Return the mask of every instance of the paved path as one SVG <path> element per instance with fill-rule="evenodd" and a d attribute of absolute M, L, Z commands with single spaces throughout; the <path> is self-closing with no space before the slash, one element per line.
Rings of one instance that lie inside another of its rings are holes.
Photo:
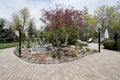
<path fill-rule="evenodd" d="M 120 80 L 120 52 L 111 51 L 102 49 L 102 52 L 100 53 L 93 54 L 82 58 L 78 60 L 71 62 L 59 64 L 45 64 L 47 65 L 41 64 L 31 64 L 23 61 L 19 59 L 13 54 L 14 48 L 8 48 L 10 49 L 6 49 L 0 50 L 0 80 Z M 97 48 L 97 45 L 92 43 L 89 45 L 93 48 Z"/>

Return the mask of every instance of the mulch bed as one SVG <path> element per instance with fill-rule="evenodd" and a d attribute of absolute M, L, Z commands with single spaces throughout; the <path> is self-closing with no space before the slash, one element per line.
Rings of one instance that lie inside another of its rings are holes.
<path fill-rule="evenodd" d="M 22 55 L 21 59 L 25 61 L 30 63 L 43 64 L 55 64 L 67 62 L 73 61 L 81 58 L 90 54 L 91 54 L 95 53 L 93 51 L 87 52 L 85 52 L 85 49 L 77 50 L 79 51 L 75 50 L 77 51 L 77 56 L 76 57 L 70 56 L 72 54 L 66 53 L 71 51 L 66 49 L 65 49 L 63 54 L 61 54 L 61 59 L 56 58 L 58 57 L 54 58 L 51 57 L 52 53 L 51 52 L 47 53 L 36 53 L 38 52 L 34 53 L 28 51 L 30 50 L 26 49 L 22 49 L 21 53 L 22 51 L 21 57 Z M 19 53 L 16 49 L 14 52 L 14 53 L 18 58 Z M 74 50 L 70 50 L 74 52 L 76 51 Z"/>

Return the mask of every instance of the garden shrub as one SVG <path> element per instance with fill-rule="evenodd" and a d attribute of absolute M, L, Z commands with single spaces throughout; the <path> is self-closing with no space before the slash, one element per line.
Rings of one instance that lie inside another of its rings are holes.
<path fill-rule="evenodd" d="M 113 40 L 105 40 L 103 44 L 105 49 L 109 49 L 114 50 L 115 45 L 115 41 Z"/>
<path fill-rule="evenodd" d="M 53 53 L 52 54 L 51 56 L 53 59 L 57 57 L 57 54 Z"/>
<path fill-rule="evenodd" d="M 73 57 L 77 57 L 77 54 L 76 53 L 72 53 L 71 56 Z"/>
<path fill-rule="evenodd" d="M 79 49 L 82 49 L 84 47 L 80 46 L 79 45 Z"/>
<path fill-rule="evenodd" d="M 75 46 L 75 49 L 79 49 L 79 46 Z"/>
<path fill-rule="evenodd" d="M 77 46 L 76 44 L 75 49 L 82 49 L 84 47 L 82 46 L 77 45 L 79 46 Z"/>
<path fill-rule="evenodd" d="M 74 45 L 79 47 L 79 49 L 81 49 L 85 46 L 89 46 L 88 45 L 87 43 L 77 43 Z"/>
<path fill-rule="evenodd" d="M 90 48 L 85 48 L 86 50 L 86 52 L 90 52 Z"/>
<path fill-rule="evenodd" d="M 118 51 L 120 51 L 120 40 L 117 45 Z"/>
<path fill-rule="evenodd" d="M 80 47 L 81 46 L 88 46 L 88 44 L 86 43 L 78 43 Z"/>
<path fill-rule="evenodd" d="M 70 35 L 70 37 L 68 41 L 68 44 L 73 45 L 76 43 L 79 37 L 79 31 L 72 31 Z"/>

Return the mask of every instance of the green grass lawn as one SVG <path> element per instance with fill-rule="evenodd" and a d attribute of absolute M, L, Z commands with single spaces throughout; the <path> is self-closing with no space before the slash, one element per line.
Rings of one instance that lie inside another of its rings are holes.
<path fill-rule="evenodd" d="M 20 44 L 18 42 L 15 42 L 11 43 L 0 43 L 0 49 L 3 49 L 13 47 L 18 46 Z"/>
<path fill-rule="evenodd" d="M 12 47 L 19 46 L 19 43 L 17 42 L 14 42 L 10 43 L 0 43 L 0 49 L 11 48 Z M 23 42 L 22 45 L 24 44 Z"/>
<path fill-rule="evenodd" d="M 14 47 L 19 46 L 19 42 L 13 42 L 11 43 L 0 43 L 0 49 L 2 49 Z M 22 46 L 24 45 L 28 45 L 24 43 L 26 42 L 22 42 Z M 32 41 L 31 44 L 33 44 Z M 34 41 L 34 43 L 35 43 L 35 42 Z"/>

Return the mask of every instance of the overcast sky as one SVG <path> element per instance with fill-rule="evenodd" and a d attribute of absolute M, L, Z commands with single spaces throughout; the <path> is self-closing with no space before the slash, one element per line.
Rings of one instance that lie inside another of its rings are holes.
<path fill-rule="evenodd" d="M 109 5 L 111 6 L 116 5 L 118 0 L 0 0 L 0 18 L 4 18 L 10 21 L 11 21 L 12 17 L 12 14 L 19 11 L 20 9 L 24 7 L 28 7 L 30 11 L 31 16 L 33 17 L 37 26 L 37 28 L 38 30 L 41 24 L 39 19 L 41 15 L 41 9 L 45 8 L 46 9 L 50 7 L 54 7 L 56 3 L 58 4 L 71 5 L 75 7 L 77 9 L 78 9 L 82 10 L 84 6 L 88 7 L 89 8 L 89 12 L 92 13 L 93 13 L 93 12 L 98 6 L 105 5 Z"/>

